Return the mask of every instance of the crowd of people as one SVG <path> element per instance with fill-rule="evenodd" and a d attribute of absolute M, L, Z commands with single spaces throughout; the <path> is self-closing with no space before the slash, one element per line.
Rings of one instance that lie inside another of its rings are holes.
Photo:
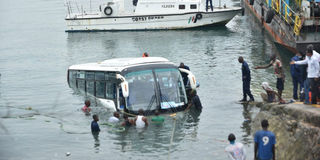
<path fill-rule="evenodd" d="M 302 101 L 306 104 L 317 104 L 317 99 L 319 95 L 319 84 L 320 69 L 319 65 L 320 61 L 320 56 L 313 48 L 313 44 L 308 45 L 305 53 L 298 53 L 291 59 L 290 66 L 290 71 L 292 79 L 293 87 L 293 99 Z M 282 97 L 282 93 L 284 89 L 285 77 L 281 61 L 274 55 L 270 59 L 270 63 L 264 66 L 257 66 L 253 68 L 258 69 L 264 69 L 268 68 L 272 66 L 276 77 L 277 78 L 276 83 L 277 92 L 273 90 L 270 86 L 268 82 L 263 82 L 261 85 L 265 93 L 261 93 L 261 96 L 264 101 L 271 102 L 276 102 L 285 103 Z M 254 100 L 250 90 L 250 83 L 251 79 L 249 66 L 241 55 L 238 60 L 242 65 L 243 96 L 243 99 L 240 100 L 240 102 L 247 102 L 247 94 L 250 98 L 249 102 Z"/>

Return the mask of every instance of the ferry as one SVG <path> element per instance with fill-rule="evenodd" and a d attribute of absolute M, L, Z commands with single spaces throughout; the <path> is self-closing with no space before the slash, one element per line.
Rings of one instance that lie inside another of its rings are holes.
<path fill-rule="evenodd" d="M 106 3 L 99 5 L 95 11 L 92 11 L 92 8 L 88 11 L 79 6 L 76 2 L 70 1 L 66 2 L 67 10 L 66 21 L 67 27 L 66 32 L 83 31 L 104 31 L 127 30 L 151 30 L 174 29 L 182 29 L 200 27 L 221 24 L 225 24 L 233 18 L 237 14 L 242 12 L 242 7 L 228 7 L 225 5 L 221 6 L 221 1 L 219 6 L 213 6 L 212 9 L 206 7 L 205 1 L 197 0 L 135 0 L 131 1 L 119 0 L 113 0 Z"/>
<path fill-rule="evenodd" d="M 320 52 L 320 0 L 312 0 L 311 2 L 306 0 L 243 0 L 243 3 L 248 13 L 254 15 L 261 26 L 272 38 L 276 47 L 279 49 L 286 51 L 290 53 L 294 53 L 300 52 L 305 53 L 308 45 L 312 44 L 317 52 Z"/>
<path fill-rule="evenodd" d="M 186 89 L 197 89 L 197 83 L 194 75 L 188 70 L 180 68 L 173 63 L 162 57 L 142 57 L 140 58 L 121 58 L 111 59 L 96 63 L 92 63 L 73 65 L 68 68 L 68 83 L 70 87 L 76 91 L 93 98 L 99 103 L 111 110 L 123 111 L 128 113 L 137 115 L 139 109 L 145 110 L 146 115 L 152 115 L 157 109 L 162 113 L 171 113 L 185 110 L 187 107 L 188 101 Z M 189 82 L 185 87 L 183 82 L 183 78 L 181 73 L 185 73 Z"/>

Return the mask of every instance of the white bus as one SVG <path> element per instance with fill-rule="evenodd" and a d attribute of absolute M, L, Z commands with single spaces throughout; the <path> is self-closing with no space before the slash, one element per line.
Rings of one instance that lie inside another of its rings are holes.
<path fill-rule="evenodd" d="M 133 114 L 138 114 L 138 109 L 143 109 L 147 115 L 153 114 L 155 110 L 159 110 L 160 113 L 175 112 L 184 110 L 189 102 L 186 93 L 186 88 L 184 85 L 182 76 L 180 72 L 184 72 L 188 75 L 189 85 L 191 89 L 196 89 L 196 80 L 193 74 L 187 70 L 179 68 L 171 62 L 164 58 L 158 57 L 142 57 L 140 58 L 120 58 L 107 60 L 100 62 L 75 65 L 70 66 L 68 70 L 68 83 L 71 88 L 86 95 L 86 96 L 93 97 L 104 106 L 111 109 L 119 111 L 124 111 Z"/>

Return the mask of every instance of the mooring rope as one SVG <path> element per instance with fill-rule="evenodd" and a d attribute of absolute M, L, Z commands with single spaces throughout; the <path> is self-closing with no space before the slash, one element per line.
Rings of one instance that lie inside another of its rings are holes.
<path fill-rule="evenodd" d="M 173 128 L 170 140 L 169 151 L 168 156 L 168 160 L 170 160 L 171 146 L 172 146 L 174 134 L 176 125 L 176 116 L 175 118 L 176 114 L 174 114 L 173 117 L 174 122 L 173 123 Z"/>

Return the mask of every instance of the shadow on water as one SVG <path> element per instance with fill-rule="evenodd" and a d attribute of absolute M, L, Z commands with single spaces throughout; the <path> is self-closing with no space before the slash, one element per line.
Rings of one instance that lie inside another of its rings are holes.
<path fill-rule="evenodd" d="M 100 132 L 92 132 L 92 135 L 94 139 L 94 143 L 95 153 L 99 153 L 100 149 L 99 133 Z"/>

